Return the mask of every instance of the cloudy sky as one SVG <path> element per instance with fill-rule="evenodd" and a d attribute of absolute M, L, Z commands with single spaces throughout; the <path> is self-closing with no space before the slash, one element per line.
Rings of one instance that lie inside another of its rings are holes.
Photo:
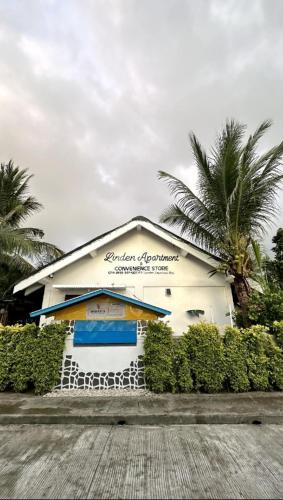
<path fill-rule="evenodd" d="M 45 208 L 28 222 L 45 230 L 46 239 L 67 250 L 138 215 L 144 215 L 156 221 L 170 199 L 166 186 L 157 180 L 157 170 L 162 169 L 177 175 L 192 187 L 196 185 L 196 174 L 188 141 L 188 134 L 192 129 L 206 147 L 212 144 L 216 134 L 228 116 L 246 123 L 250 132 L 264 119 L 270 118 L 275 122 L 262 144 L 263 149 L 281 141 L 283 137 L 283 2 L 279 0 L 112 0 L 0 0 L 0 161 L 12 160 L 35 175 L 30 187 Z M 283 202 L 281 199 L 281 213 L 275 226 L 282 225 Z M 270 234 L 265 239 L 266 250 L 270 247 Z"/>

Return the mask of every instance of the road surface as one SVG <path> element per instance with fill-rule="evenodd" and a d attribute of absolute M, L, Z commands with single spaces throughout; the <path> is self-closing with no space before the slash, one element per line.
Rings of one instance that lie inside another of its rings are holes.
<path fill-rule="evenodd" d="M 129 426 L 31 425 L 0 426 L 0 498 L 54 498 L 63 499 L 88 498 L 92 499 L 209 498 L 283 498 L 283 478 L 283 425 L 198 425 L 155 427 Z"/>

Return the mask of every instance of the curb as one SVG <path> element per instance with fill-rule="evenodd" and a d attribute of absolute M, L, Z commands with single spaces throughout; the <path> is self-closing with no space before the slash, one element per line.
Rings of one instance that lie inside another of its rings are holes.
<path fill-rule="evenodd" d="M 225 414 L 181 414 L 171 413 L 169 414 L 159 414 L 137 415 L 130 414 L 126 415 L 113 415 L 109 414 L 101 415 L 43 415 L 37 414 L 30 415 L 12 414 L 14 415 L 4 414 L 0 415 L 0 425 L 42 424 L 47 425 L 66 425 L 70 424 L 75 425 L 115 425 L 119 426 L 128 425 L 151 425 L 155 426 L 162 425 L 181 425 L 204 424 L 252 424 L 256 425 L 265 424 L 283 424 L 283 415 L 263 415 L 247 413 L 245 414 L 233 414 L 229 413 Z"/>

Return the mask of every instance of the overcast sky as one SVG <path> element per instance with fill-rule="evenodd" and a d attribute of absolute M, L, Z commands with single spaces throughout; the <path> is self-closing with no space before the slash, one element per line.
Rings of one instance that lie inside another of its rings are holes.
<path fill-rule="evenodd" d="M 196 173 L 188 141 L 188 133 L 193 130 L 205 146 L 210 146 L 226 118 L 234 118 L 247 124 L 250 133 L 263 119 L 270 118 L 275 122 L 261 148 L 271 147 L 283 139 L 283 0 L 277 0 L 219 0 L 4 0 L 0 0 L 0 161 L 5 162 L 12 158 L 16 164 L 34 174 L 30 190 L 46 208 L 27 222 L 43 229 L 48 240 L 68 250 L 138 215 L 144 215 L 156 221 L 170 200 L 166 186 L 157 180 L 157 170 L 162 169 L 178 176 L 190 186 L 195 187 Z M 281 195 L 281 214 L 265 241 L 266 250 L 271 246 L 271 236 L 282 222 L 283 204 Z"/>

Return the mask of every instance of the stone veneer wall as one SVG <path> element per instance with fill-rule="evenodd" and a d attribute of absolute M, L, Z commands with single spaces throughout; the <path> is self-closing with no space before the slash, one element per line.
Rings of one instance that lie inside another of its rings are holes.
<path fill-rule="evenodd" d="M 115 372 L 105 372 L 101 373 L 97 372 L 86 372 L 81 370 L 78 363 L 73 359 L 72 355 L 65 355 L 60 373 L 60 383 L 54 388 L 59 389 L 140 389 L 145 388 L 144 366 L 142 360 L 142 356 L 138 356 L 136 360 L 131 362 L 130 366 L 121 371 Z M 137 321 L 137 333 L 138 337 L 143 337 L 146 333 L 147 321 Z M 74 333 L 74 321 L 70 321 L 68 327 L 68 334 L 71 335 Z"/>

